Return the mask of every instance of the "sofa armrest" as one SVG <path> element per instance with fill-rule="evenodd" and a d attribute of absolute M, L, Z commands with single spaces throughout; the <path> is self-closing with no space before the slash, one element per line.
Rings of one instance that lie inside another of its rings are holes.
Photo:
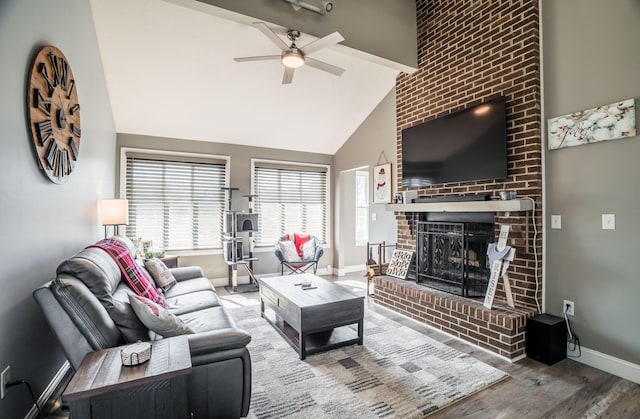
<path fill-rule="evenodd" d="M 196 356 L 208 353 L 233 349 L 244 348 L 251 340 L 251 336 L 243 330 L 235 328 L 226 328 L 217 330 L 195 333 L 197 334 L 188 335 L 191 355 Z"/>
<path fill-rule="evenodd" d="M 200 266 L 189 266 L 185 267 L 181 267 L 173 268 L 169 269 L 178 282 L 191 279 L 197 278 L 204 277 L 204 272 Z"/>

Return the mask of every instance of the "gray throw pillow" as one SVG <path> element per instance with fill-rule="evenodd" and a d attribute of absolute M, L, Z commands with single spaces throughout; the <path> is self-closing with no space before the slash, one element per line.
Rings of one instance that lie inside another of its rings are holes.
<path fill-rule="evenodd" d="M 164 308 L 149 299 L 137 295 L 131 294 L 129 297 L 131 307 L 143 324 L 150 330 L 164 337 L 169 337 L 195 333 L 187 326 L 182 320 Z"/>
<path fill-rule="evenodd" d="M 147 270 L 151 275 L 157 286 L 165 292 L 175 285 L 178 281 L 176 279 L 167 267 L 161 260 L 157 258 L 151 259 L 145 259 L 144 263 Z"/>

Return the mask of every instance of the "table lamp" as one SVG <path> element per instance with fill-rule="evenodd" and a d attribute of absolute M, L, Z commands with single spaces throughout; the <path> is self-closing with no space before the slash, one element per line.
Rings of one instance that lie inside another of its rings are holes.
<path fill-rule="evenodd" d="M 118 235 L 118 226 L 128 224 L 128 199 L 106 199 L 102 201 L 102 223 L 105 229 L 105 238 L 107 238 L 108 232 L 108 226 L 114 226 L 114 235 Z"/>

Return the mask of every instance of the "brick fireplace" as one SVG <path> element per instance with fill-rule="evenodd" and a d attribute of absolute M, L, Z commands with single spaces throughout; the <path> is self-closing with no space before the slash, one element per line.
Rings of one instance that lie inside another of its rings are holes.
<path fill-rule="evenodd" d="M 431 212 L 420 213 L 420 221 L 416 222 L 415 232 L 416 238 L 416 261 L 412 275 L 418 284 L 465 297 L 481 297 L 485 296 L 490 275 L 490 268 L 486 256 L 489 244 L 494 241 L 494 227 L 492 214 L 480 213 L 447 213 L 443 214 Z"/>
<path fill-rule="evenodd" d="M 508 271 L 516 308 L 507 308 L 504 290 L 499 283 L 493 311 L 482 307 L 482 299 L 471 299 L 431 289 L 416 283 L 388 277 L 376 277 L 376 302 L 511 359 L 524 355 L 524 328 L 526 317 L 536 313 L 536 297 L 541 298 L 542 251 L 541 207 L 542 193 L 541 134 L 538 2 L 530 0 L 510 0 L 501 2 L 446 0 L 417 0 L 417 10 L 419 71 L 411 75 L 400 74 L 396 82 L 397 148 L 397 191 L 409 190 L 402 187 L 401 131 L 419 123 L 457 111 L 498 95 L 506 97 L 507 116 L 508 176 L 502 180 L 441 184 L 428 187 L 413 188 L 421 198 L 489 193 L 496 200 L 500 191 L 515 191 L 519 199 L 530 198 L 535 201 L 535 210 L 518 210 L 496 211 L 492 214 L 495 242 L 501 224 L 510 224 L 509 244 L 516 248 L 516 256 Z M 404 209 L 396 212 L 399 248 L 416 250 L 416 223 L 425 218 L 424 212 Z"/>

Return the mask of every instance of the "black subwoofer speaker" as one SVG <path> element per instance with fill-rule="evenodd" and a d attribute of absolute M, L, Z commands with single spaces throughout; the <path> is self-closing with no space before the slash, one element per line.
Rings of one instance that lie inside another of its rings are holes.
<path fill-rule="evenodd" d="M 547 314 L 542 314 L 529 318 L 527 322 L 526 352 L 528 357 L 544 363 L 548 365 L 552 365 L 561 360 L 566 358 L 567 352 L 567 333 L 566 324 L 563 318 Z"/>

